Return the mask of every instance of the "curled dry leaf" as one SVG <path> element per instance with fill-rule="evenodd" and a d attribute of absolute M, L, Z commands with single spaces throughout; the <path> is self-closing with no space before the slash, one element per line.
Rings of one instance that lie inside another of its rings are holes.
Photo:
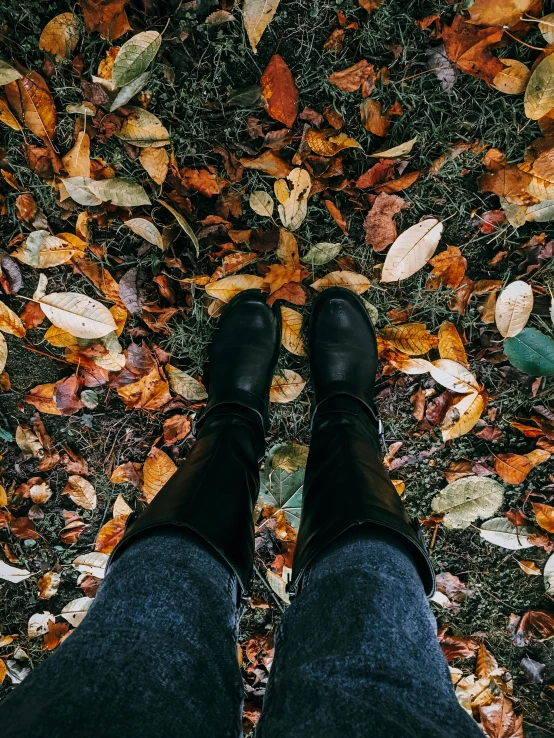
<path fill-rule="evenodd" d="M 143 494 L 147 502 L 151 502 L 153 499 L 174 474 L 177 468 L 169 456 L 154 445 L 151 449 L 143 467 Z"/>
<path fill-rule="evenodd" d="M 54 623 L 55 619 L 51 612 L 45 611 L 46 612 L 33 614 L 29 619 L 27 629 L 27 635 L 29 639 L 32 639 L 43 635 L 48 632 L 49 623 Z"/>
<path fill-rule="evenodd" d="M 406 354 L 415 356 L 427 353 L 438 344 L 439 339 L 435 336 L 431 335 L 423 323 L 409 323 L 396 326 L 387 326 L 381 332 L 381 336 L 395 348 L 400 351 Z M 427 367 L 424 371 L 430 371 Z"/>
<path fill-rule="evenodd" d="M 169 157 L 165 148 L 157 148 L 152 146 L 142 147 L 139 158 L 140 162 L 143 167 L 156 184 L 161 185 L 164 183 L 169 169 Z"/>
<path fill-rule="evenodd" d="M 30 234 L 22 245 L 11 254 L 21 263 L 40 269 L 55 267 L 68 262 L 75 256 L 84 256 L 83 251 L 78 248 L 74 248 L 63 238 L 52 236 L 47 230 L 38 230 Z M 82 245 L 86 249 L 86 243 Z"/>
<path fill-rule="evenodd" d="M 302 356 L 306 356 L 306 351 L 302 335 L 302 327 L 303 319 L 301 314 L 293 309 L 287 307 L 281 306 L 282 333 L 281 338 L 283 346 L 290 352 L 295 355 Z"/>
<path fill-rule="evenodd" d="M 267 26 L 274 16 L 279 4 L 280 0 L 245 0 L 242 8 L 243 18 L 245 29 L 253 51 L 257 53 L 257 46 Z"/>
<path fill-rule="evenodd" d="M 43 312 L 54 325 L 72 335 L 81 338 L 100 338 L 115 330 L 116 326 L 113 316 L 107 308 L 99 302 L 80 293 L 64 292 L 66 293 L 50 293 L 39 300 Z"/>
<path fill-rule="evenodd" d="M 256 289 L 261 290 L 264 283 L 264 279 L 256 275 L 237 275 L 229 276 L 206 285 L 206 293 L 212 297 L 216 298 L 226 303 L 230 301 L 238 293 L 248 289 Z"/>
<path fill-rule="evenodd" d="M 67 494 L 76 505 L 88 510 L 94 510 L 97 505 L 97 497 L 95 489 L 89 481 L 78 475 L 70 475 L 62 494 Z"/>
<path fill-rule="evenodd" d="M 486 406 L 488 399 L 487 393 L 483 390 L 477 393 L 471 393 L 463 396 L 449 408 L 440 427 L 441 428 L 443 441 L 452 440 L 469 432 L 475 425 L 480 418 Z"/>
<path fill-rule="evenodd" d="M 360 88 L 369 75 L 373 73 L 374 68 L 373 64 L 368 63 L 365 59 L 348 68 L 331 74 L 328 81 L 339 89 L 345 92 L 354 92 Z"/>
<path fill-rule="evenodd" d="M 275 403 L 287 403 L 296 399 L 304 389 L 306 383 L 298 373 L 292 370 L 285 369 L 282 375 L 274 375 L 270 390 L 270 402 Z"/>
<path fill-rule="evenodd" d="M 110 554 L 122 538 L 125 532 L 125 526 L 128 515 L 121 515 L 113 518 L 103 525 L 100 529 L 96 538 L 94 550 L 101 553 Z"/>
<path fill-rule="evenodd" d="M 369 289 L 370 285 L 369 279 L 357 273 L 348 271 L 334 271 L 317 280 L 311 285 L 316 291 L 320 292 L 330 287 L 339 286 L 344 287 L 358 294 L 362 294 Z"/>
<path fill-rule="evenodd" d="M 449 359 L 454 361 L 467 367 L 468 363 L 466 352 L 461 338 L 455 325 L 448 321 L 444 321 L 441 325 L 438 332 L 438 348 L 441 359 Z"/>
<path fill-rule="evenodd" d="M 499 295 L 496 303 L 495 314 L 495 319 L 497 327 L 502 336 L 506 338 L 515 336 L 524 329 L 529 319 L 533 306 L 533 293 L 531 287 L 525 282 L 518 280 L 508 285 Z"/>
<path fill-rule="evenodd" d="M 447 246 L 447 250 L 438 254 L 428 261 L 433 267 L 432 276 L 439 277 L 443 284 L 453 289 L 457 288 L 462 282 L 467 266 L 467 260 L 463 257 L 460 248 L 453 246 Z"/>
<path fill-rule="evenodd" d="M 96 552 L 92 552 L 78 556 L 78 557 L 72 562 L 79 572 L 93 576 L 102 579 L 104 578 L 106 566 L 108 561 L 108 555 Z"/>
<path fill-rule="evenodd" d="M 62 59 L 68 58 L 73 52 L 78 42 L 79 34 L 79 22 L 77 17 L 71 12 L 67 12 L 58 15 L 48 22 L 41 34 L 39 41 L 39 48 L 55 57 Z"/>
<path fill-rule="evenodd" d="M 15 439 L 18 446 L 24 453 L 29 454 L 34 458 L 42 458 L 44 451 L 42 443 L 28 425 L 24 424 L 19 426 L 18 424 L 15 435 Z"/>
<path fill-rule="evenodd" d="M 504 489 L 502 485 L 489 478 L 474 476 L 469 476 L 454 481 L 442 490 L 433 500 L 431 504 L 433 512 L 444 515 L 442 522 L 447 528 L 458 529 L 467 528 L 471 523 L 480 518 L 488 518 L 499 510 L 503 502 L 504 496 Z"/>
<path fill-rule="evenodd" d="M 429 218 L 415 225 L 403 232 L 392 245 L 387 255 L 383 268 L 381 282 L 389 282 L 406 279 L 421 269 L 433 255 L 441 238 L 443 228 L 443 224 L 435 218 Z"/>
<path fill-rule="evenodd" d="M 20 338 L 24 337 L 26 334 L 25 326 L 17 314 L 12 311 L 6 304 L 0 301 L 0 331 L 10 334 Z"/>
<path fill-rule="evenodd" d="M 310 129 L 306 134 L 306 142 L 313 152 L 322 156 L 329 157 L 333 156 L 347 148 L 361 148 L 360 142 L 348 136 L 344 133 L 337 133 L 334 128 L 321 130 Z"/>

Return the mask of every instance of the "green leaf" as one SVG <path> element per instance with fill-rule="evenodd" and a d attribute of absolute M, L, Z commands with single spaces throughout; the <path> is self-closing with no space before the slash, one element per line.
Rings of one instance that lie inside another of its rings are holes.
<path fill-rule="evenodd" d="M 22 76 L 16 69 L 6 62 L 0 59 L 0 86 L 6 85 L 16 80 L 21 78 Z"/>
<path fill-rule="evenodd" d="M 268 504 L 284 512 L 288 522 L 297 530 L 299 526 L 302 500 L 302 495 L 305 469 L 300 469 L 291 473 L 280 467 L 270 470 L 268 461 L 266 467 L 261 474 L 260 498 L 264 504 Z"/>
<path fill-rule="evenodd" d="M 554 376 L 554 341 L 549 337 L 534 328 L 526 328 L 516 336 L 505 339 L 503 349 L 509 361 L 514 367 L 531 376 Z"/>
<path fill-rule="evenodd" d="M 301 257 L 301 261 L 315 265 L 322 265 L 334 259 L 339 253 L 342 247 L 341 244 L 325 242 L 321 242 L 312 246 L 306 254 Z"/>
<path fill-rule="evenodd" d="M 131 207 L 150 204 L 150 201 L 143 187 L 134 181 L 123 178 L 111 178 L 113 179 L 93 181 L 88 185 L 89 191 L 103 202 L 110 201 L 113 205 L 127 207 Z"/>
<path fill-rule="evenodd" d="M 183 230 L 187 234 L 194 244 L 196 249 L 196 254 L 198 257 L 200 250 L 200 246 L 198 240 L 191 227 L 185 218 L 169 204 L 161 200 L 157 201 L 172 213 Z"/>
<path fill-rule="evenodd" d="M 145 31 L 134 36 L 121 47 L 115 60 L 112 72 L 112 83 L 117 87 L 121 87 L 128 84 L 145 72 L 148 67 L 154 58 L 161 45 L 161 34 L 156 31 Z"/>
<path fill-rule="evenodd" d="M 271 469 L 281 468 L 289 473 L 291 473 L 303 468 L 306 466 L 309 447 L 304 445 L 291 442 L 279 445 L 270 451 L 270 455 L 274 451 L 271 460 Z"/>

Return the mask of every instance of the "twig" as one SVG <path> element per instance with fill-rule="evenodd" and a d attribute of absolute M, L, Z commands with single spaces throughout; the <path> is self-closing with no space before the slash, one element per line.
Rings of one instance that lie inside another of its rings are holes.
<path fill-rule="evenodd" d="M 441 66 L 434 68 L 429 69 L 413 75 L 402 79 L 399 83 L 403 83 L 406 81 L 410 80 L 419 76 L 433 72 L 444 69 L 448 69 L 452 68 L 448 65 L 443 65 L 445 66 Z"/>
<path fill-rule="evenodd" d="M 505 33 L 514 40 L 530 49 L 539 51 L 543 52 L 545 49 L 545 47 L 537 47 L 530 45 L 513 35 L 505 28 L 503 29 Z"/>

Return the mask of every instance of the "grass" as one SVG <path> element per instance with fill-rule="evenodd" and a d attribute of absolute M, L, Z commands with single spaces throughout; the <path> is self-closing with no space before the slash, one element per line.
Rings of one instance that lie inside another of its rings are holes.
<path fill-rule="evenodd" d="M 404 195 L 412 207 L 397 217 L 399 231 L 428 214 L 446 220 L 443 243 L 461 247 L 472 279 L 514 279 L 521 257 L 520 246 L 541 231 L 554 238 L 553 224 L 528 225 L 516 232 L 508 225 L 487 236 L 478 230 L 471 214 L 499 207 L 497 198 L 478 192 L 476 178 L 484 171 L 481 154 L 469 151 L 447 162 L 436 175 L 427 173 L 431 164 L 455 142 L 482 142 L 503 150 L 509 162 L 520 162 L 528 144 L 539 135 L 538 126 L 524 117 L 522 97 L 504 96 L 477 80 L 461 74 L 452 90 L 443 92 L 425 60 L 430 31 L 421 31 L 413 22 L 437 11 L 448 22 L 459 5 L 437 0 L 389 0 L 370 17 L 352 0 L 283 2 L 254 55 L 246 41 L 239 10 L 236 22 L 215 28 L 204 25 L 202 16 L 180 10 L 170 22 L 148 87 L 152 92 L 151 110 L 168 126 L 179 166 L 214 166 L 223 173 L 221 158 L 212 148 L 223 144 L 239 156 L 255 144 L 245 134 L 248 118 L 265 116 L 259 105 L 229 106 L 233 93 L 257 84 L 270 56 L 278 50 L 289 65 L 299 87 L 302 104 L 320 111 L 330 103 L 345 117 L 345 130 L 363 146 L 343 153 L 345 166 L 355 178 L 374 162 L 367 156 L 383 143 L 360 125 L 359 94 L 344 94 L 327 82 L 327 76 L 364 58 L 391 71 L 390 85 L 379 84 L 373 95 L 386 108 L 398 100 L 405 112 L 393 125 L 386 145 L 395 145 L 418 135 L 410 166 L 424 173 Z M 440 530 L 433 553 L 437 569 L 460 575 L 475 591 L 456 614 L 436 609 L 440 622 L 449 622 L 460 634 L 486 633 L 486 642 L 500 663 L 511 669 L 527 723 L 526 736 L 553 734 L 552 693 L 546 686 L 526 684 L 519 663 L 525 654 L 548 665 L 545 685 L 554 683 L 552 644 L 535 641 L 526 650 L 513 647 L 506 632 L 508 616 L 531 608 L 551 608 L 540 577 L 526 576 L 506 551 L 486 544 L 474 529 L 460 532 Z M 91 528 L 69 551 L 58 544 L 63 510 L 72 505 L 58 495 L 65 483 L 64 472 L 56 472 L 51 480 L 57 494 L 52 510 L 37 525 L 46 542 L 31 548 L 0 530 L 1 541 L 8 541 L 19 561 L 48 571 L 60 559 L 64 579 L 58 595 L 46 604 L 53 613 L 79 594 L 70 560 L 90 546 L 116 489 L 106 481 L 105 468 L 127 460 L 143 461 L 152 442 L 161 432 L 162 418 L 137 411 L 125 412 L 114 391 L 102 392 L 101 406 L 84 419 L 43 417 L 57 444 L 69 443 L 90 461 L 101 503 L 97 512 L 83 514 Z M 411 514 L 427 517 L 432 499 L 445 482 L 441 472 L 451 461 L 489 457 L 494 452 L 527 451 L 533 446 L 509 426 L 510 418 L 531 416 L 533 404 L 553 402 L 553 383 L 543 383 L 536 401 L 525 386 L 493 364 L 473 361 L 472 368 L 492 394 L 490 406 L 498 408 L 505 439 L 492 445 L 471 434 L 444 448 L 438 438 L 417 437 L 410 399 L 420 379 L 407 377 L 392 385 L 379 402 L 388 441 L 403 441 L 400 455 L 416 455 L 432 446 L 440 447 L 432 457 L 400 468 L 394 475 L 406 481 L 406 503 Z M 396 287 L 373 287 L 367 297 L 379 309 L 379 327 L 388 324 L 387 310 L 414 305 L 411 320 L 425 322 L 432 331 L 448 318 L 465 332 L 474 353 L 487 338 L 474 297 L 464 317 L 449 311 L 450 290 L 426 291 L 423 271 Z M 43 61 L 37 42 L 46 21 L 72 7 L 61 0 L 4 0 L 4 58 L 12 54 L 30 68 L 40 70 Z M 346 240 L 328 213 L 319 194 L 311 200 L 309 214 L 298 233 L 300 244 L 339 240 L 359 271 L 372 278 L 383 259 L 365 246 L 362 213 L 355 212 L 347 194 L 340 191 L 335 200 L 349 217 L 349 236 Z M 170 322 L 170 335 L 153 337 L 183 369 L 202 374 L 215 321 L 206 317 L 202 290 L 194 290 L 190 307 Z M 31 408 L 20 401 L 32 386 L 58 379 L 68 367 L 24 350 L 20 340 L 8 336 L 12 390 L 0 396 L 3 414 L 11 428 L 31 416 Z M 138 257 L 139 240 L 116 220 L 108 230 L 94 226 L 94 241 L 107 244 L 107 265 L 118 280 L 129 267 L 139 266 L 148 281 L 162 271 L 171 275 L 155 250 Z M 17 633 L 34 664 L 44 658 L 37 641 L 26 640 L 28 616 L 45 608 L 31 579 L 15 587 L 7 586 L 0 602 L 0 633 Z M 28 169 L 20 134 L 2 127 L 0 133 L 8 162 L 22 186 L 31 191 L 55 233 L 69 229 L 51 187 Z M 307 391 L 294 404 L 273 406 L 270 443 L 288 441 L 309 442 L 309 381 Z M 157 192 L 137 161 L 128 157 L 120 142 L 113 138 L 104 143 L 93 141 L 92 154 L 114 165 L 119 174 L 140 181 L 155 198 Z M 49 81 L 59 112 L 82 97 L 69 65 L 62 65 Z M 15 444 L 6 444 L 1 461 L 6 484 L 24 482 L 34 471 L 33 462 L 18 460 Z M 335 55 L 323 51 L 323 44 L 336 23 L 338 9 L 360 22 L 357 30 L 347 31 L 343 51 Z M 211 245 L 204 240 L 199 261 L 183 236 L 175 244 L 175 253 L 191 275 L 214 269 L 207 257 Z M 109 45 L 98 36 L 82 36 L 77 51 L 85 54 L 84 76 L 90 80 Z M 273 608 L 250 611 L 243 623 L 241 640 L 272 628 L 280 614 Z M 86 280 L 63 267 L 49 270 L 49 287 L 97 294 Z M 17 193 L 0 183 L 9 211 L 0 221 L 0 232 L 4 245 L 22 230 L 13 206 Z M 534 470 L 523 485 L 507 488 L 507 505 L 550 482 L 546 464 Z M 60 113 L 56 146 L 64 154 L 72 140 L 73 116 Z M 536 53 L 512 41 L 498 55 L 532 63 Z M 240 186 L 271 191 L 272 179 L 247 170 Z M 533 275 L 548 291 L 554 290 L 554 262 L 547 262 Z M 306 360 L 282 354 L 279 368 L 292 368 L 308 379 Z M 216 202 L 194 194 L 191 199 L 200 219 L 214 212 Z M 164 3 L 154 4 L 147 26 L 161 30 L 166 26 Z M 23 296 L 31 296 L 37 281 L 37 273 L 25 267 Z M 43 327 L 30 335 L 37 348 L 60 357 L 62 353 L 41 342 Z M 260 221 L 245 205 L 239 227 L 259 227 Z M 551 332 L 549 320 L 533 315 L 531 325 Z M 540 549 L 532 549 L 528 557 L 543 565 L 547 555 Z M 496 268 L 488 263 L 499 250 L 509 254 Z M 255 595 L 270 601 L 270 595 L 256 579 Z M 526 38 L 531 45 L 542 45 L 536 28 Z M 153 214 L 161 226 L 170 219 L 156 208 Z M 10 296 L 6 301 L 19 312 L 23 301 Z M 137 491 L 129 487 L 123 494 L 132 503 Z M 186 440 L 176 449 L 180 458 L 186 456 Z M 402 47 L 396 61 L 391 50 L 396 44 Z M 168 82 L 167 71 L 174 70 L 175 83 Z M 135 317 L 127 328 L 141 324 Z M 317 277 L 329 270 L 320 266 Z"/>

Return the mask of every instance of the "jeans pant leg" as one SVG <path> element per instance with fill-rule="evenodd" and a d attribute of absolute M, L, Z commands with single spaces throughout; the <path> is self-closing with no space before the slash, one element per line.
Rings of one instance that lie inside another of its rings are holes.
<path fill-rule="evenodd" d="M 406 544 L 382 528 L 359 529 L 344 535 L 322 552 L 310 567 L 300 592 L 284 615 L 276 636 L 275 655 L 256 738 L 360 738 L 482 738 L 482 730 L 457 703 L 445 659 L 437 642 L 435 621 L 428 605 L 420 579 Z"/>
<path fill-rule="evenodd" d="M 236 577 L 201 539 L 177 529 L 159 528 L 138 538 L 113 564 L 83 622 L 36 671 L 32 672 L 0 705 L 0 723 L 3 738 L 152 738 L 159 736 L 166 738 L 237 738 L 242 735 L 243 686 L 237 658 L 237 633 L 239 616 Z"/>

